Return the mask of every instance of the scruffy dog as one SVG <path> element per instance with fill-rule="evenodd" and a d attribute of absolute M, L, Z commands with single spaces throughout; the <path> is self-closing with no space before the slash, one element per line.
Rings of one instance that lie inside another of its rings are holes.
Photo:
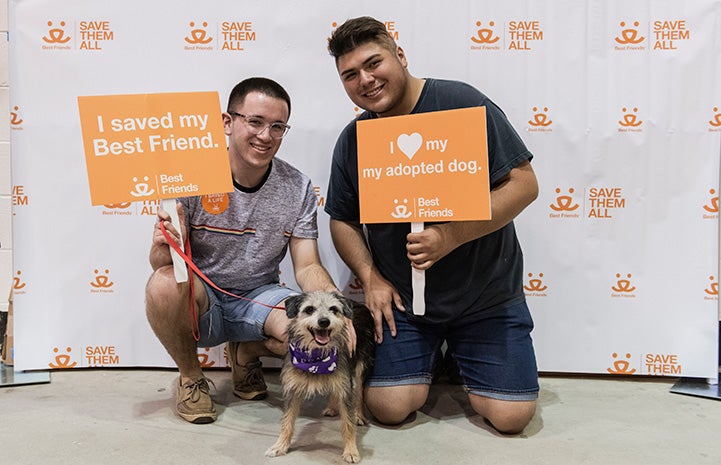
<path fill-rule="evenodd" d="M 266 451 L 266 455 L 271 457 L 285 455 L 289 449 L 301 403 L 317 395 L 329 395 L 328 407 L 322 412 L 328 416 L 341 415 L 341 430 L 344 443 L 343 458 L 348 464 L 361 461 L 356 440 L 356 425 L 364 425 L 368 423 L 363 413 L 363 382 L 372 365 L 375 347 L 373 318 L 365 306 L 334 293 L 322 292 L 313 292 L 287 298 L 286 311 L 290 321 L 288 328 L 289 350 L 281 371 L 281 379 L 284 396 L 284 411 L 279 438 L 273 446 Z M 355 353 L 351 356 L 348 349 L 348 333 L 344 316 L 352 319 L 357 338 Z"/>

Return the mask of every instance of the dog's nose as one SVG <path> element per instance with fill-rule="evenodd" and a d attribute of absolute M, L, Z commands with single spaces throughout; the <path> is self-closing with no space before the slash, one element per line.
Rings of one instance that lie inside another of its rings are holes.
<path fill-rule="evenodd" d="M 330 324 L 330 320 L 327 318 L 325 317 L 320 319 L 319 318 L 318 323 L 319 327 L 323 328 L 327 328 Z"/>

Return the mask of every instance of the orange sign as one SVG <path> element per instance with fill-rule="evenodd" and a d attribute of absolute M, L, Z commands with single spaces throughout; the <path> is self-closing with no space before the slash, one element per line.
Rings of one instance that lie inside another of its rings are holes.
<path fill-rule="evenodd" d="M 360 219 L 362 223 L 427 222 L 486 220 L 491 218 L 485 107 L 467 108 L 359 121 L 357 125 Z"/>
<path fill-rule="evenodd" d="M 80 96 L 78 101 L 92 205 L 106 204 L 230 192 L 233 188 L 219 99 L 217 92 L 194 92 L 188 93 L 137 94 L 130 95 Z"/>

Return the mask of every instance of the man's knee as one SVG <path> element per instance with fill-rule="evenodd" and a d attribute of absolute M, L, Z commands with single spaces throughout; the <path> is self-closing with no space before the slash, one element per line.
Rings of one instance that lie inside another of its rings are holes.
<path fill-rule="evenodd" d="M 530 422 L 535 412 L 536 406 L 536 401 L 506 401 L 470 394 L 469 398 L 474 411 L 485 418 L 498 432 L 505 434 L 520 434 Z"/>
<path fill-rule="evenodd" d="M 397 425 L 402 423 L 412 414 L 422 407 L 426 400 L 428 395 L 429 389 L 428 385 L 420 384 L 412 385 L 380 387 L 369 387 L 365 389 L 364 399 L 369 411 L 378 422 L 389 425 Z"/>
<path fill-rule="evenodd" d="M 159 268 L 153 272 L 148 280 L 145 290 L 146 298 L 146 303 L 151 307 L 157 307 L 166 302 L 170 299 L 175 300 L 177 299 L 176 295 L 178 294 L 177 283 L 175 279 L 172 265 Z"/>

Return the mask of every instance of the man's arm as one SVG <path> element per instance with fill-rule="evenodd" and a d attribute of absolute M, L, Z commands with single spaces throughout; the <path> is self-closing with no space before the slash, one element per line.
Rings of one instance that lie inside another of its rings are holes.
<path fill-rule="evenodd" d="M 340 292 L 337 288 L 329 274 L 321 262 L 316 240 L 291 237 L 289 243 L 289 250 L 293 264 L 295 279 L 301 290 L 305 292 L 319 290 L 331 292 Z"/>
<path fill-rule="evenodd" d="M 509 223 L 538 197 L 538 183 L 530 162 L 527 161 L 512 169 L 506 177 L 491 192 L 491 207 L 492 219 L 487 221 L 474 221 L 452 222 L 430 226 L 420 233 L 412 233 L 407 236 L 408 242 L 407 251 L 413 267 L 421 270 L 425 270 L 462 244 L 489 234 L 500 229 Z"/>
<path fill-rule="evenodd" d="M 360 281 L 364 289 L 366 305 L 370 310 L 375 322 L 376 341 L 382 343 L 382 320 L 387 320 L 392 336 L 397 335 L 391 303 L 395 303 L 396 307 L 402 310 L 404 308 L 399 293 L 379 272 L 373 263 L 372 257 L 366 243 L 361 224 L 331 219 L 330 224 L 331 234 L 335 248 L 342 259 Z"/>

